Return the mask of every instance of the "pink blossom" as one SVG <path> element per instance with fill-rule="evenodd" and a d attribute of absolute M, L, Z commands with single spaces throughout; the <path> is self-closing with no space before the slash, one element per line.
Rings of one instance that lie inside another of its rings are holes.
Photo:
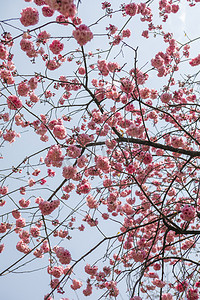
<path fill-rule="evenodd" d="M 77 191 L 75 191 L 79 194 L 88 194 L 91 190 L 91 185 L 87 179 L 83 179 L 77 186 Z"/>
<path fill-rule="evenodd" d="M 74 290 L 76 290 L 80 288 L 83 284 L 82 282 L 76 279 L 73 279 L 73 282 L 71 286 L 70 287 Z"/>
<path fill-rule="evenodd" d="M 172 101 L 172 95 L 168 93 L 163 93 L 161 96 L 161 101 L 164 103 L 168 103 L 171 99 Z"/>
<path fill-rule="evenodd" d="M 52 71 L 57 69 L 62 64 L 54 59 L 52 60 L 48 60 L 46 63 L 47 70 L 48 69 Z"/>
<path fill-rule="evenodd" d="M 200 64 L 200 53 L 198 56 L 192 59 L 189 63 L 191 66 L 196 66 Z"/>
<path fill-rule="evenodd" d="M 19 219 L 21 217 L 21 213 L 17 210 L 13 210 L 12 212 L 12 216 L 16 219 Z"/>
<path fill-rule="evenodd" d="M 76 167 L 70 166 L 66 167 L 63 168 L 63 172 L 62 174 L 64 178 L 69 179 L 75 179 L 77 172 L 78 171 Z"/>
<path fill-rule="evenodd" d="M 19 205 L 24 208 L 27 208 L 30 204 L 30 200 L 25 200 L 23 197 L 20 201 L 19 199 Z"/>
<path fill-rule="evenodd" d="M 46 44 L 48 42 L 51 35 L 45 31 L 42 31 L 38 34 L 37 39 L 38 44 L 39 43 Z"/>
<path fill-rule="evenodd" d="M 92 293 L 92 286 L 89 280 L 88 279 L 86 289 L 83 290 L 83 294 L 86 296 L 90 296 Z"/>
<path fill-rule="evenodd" d="M 71 261 L 72 260 L 70 252 L 62 247 L 56 247 L 54 250 L 56 254 L 56 255 L 58 258 L 60 263 L 63 264 L 69 264 Z"/>
<path fill-rule="evenodd" d="M 57 10 L 60 13 L 66 17 L 74 17 L 76 13 L 76 7 L 73 0 L 67 0 L 63 1 L 63 0 L 58 2 L 57 0 L 45 0 L 45 3 L 49 5 L 53 10 Z"/>
<path fill-rule="evenodd" d="M 147 165 L 151 163 L 153 159 L 151 154 L 150 153 L 146 153 L 142 161 L 143 161 L 143 163 Z"/>
<path fill-rule="evenodd" d="M 85 266 L 85 272 L 90 275 L 93 276 L 95 276 L 97 274 L 98 268 L 97 266 L 92 266 L 88 264 Z"/>
<path fill-rule="evenodd" d="M 152 282 L 153 284 L 160 288 L 162 288 L 167 284 L 161 280 L 157 278 L 155 278 Z"/>
<path fill-rule="evenodd" d="M 54 132 L 55 137 L 62 140 L 66 138 L 66 130 L 64 126 L 62 125 L 55 125 L 53 129 L 53 134 Z"/>
<path fill-rule="evenodd" d="M 27 96 L 29 91 L 29 86 L 28 86 L 26 81 L 21 82 L 18 86 L 17 91 L 18 89 L 18 94 L 21 96 Z"/>
<path fill-rule="evenodd" d="M 129 3 L 131 4 L 127 4 L 125 7 L 125 11 L 127 15 L 133 16 L 137 14 L 138 8 L 137 4 L 133 3 Z"/>
<path fill-rule="evenodd" d="M 58 55 L 56 54 L 60 54 L 60 53 L 64 48 L 64 44 L 62 43 L 58 40 L 53 40 L 53 41 L 50 45 L 49 47 L 53 54 Z"/>
<path fill-rule="evenodd" d="M 52 268 L 48 268 L 48 273 L 52 275 L 57 278 L 61 277 L 61 276 L 63 273 L 63 267 L 61 266 L 55 266 L 51 269 Z"/>
<path fill-rule="evenodd" d="M 64 156 L 62 155 L 62 151 L 60 146 L 58 145 L 55 145 L 51 146 L 49 150 L 45 159 L 45 162 L 46 166 L 50 167 L 52 165 L 55 167 L 61 167 L 62 165 L 63 159 L 64 161 Z"/>
<path fill-rule="evenodd" d="M 0 59 L 4 60 L 8 58 L 8 52 L 5 47 L 1 42 L 0 45 Z"/>
<path fill-rule="evenodd" d="M 23 39 L 20 41 L 20 46 L 23 52 L 24 51 L 26 52 L 31 50 L 35 48 L 34 47 L 33 42 L 28 39 L 21 38 Z"/>
<path fill-rule="evenodd" d="M 38 227 L 32 227 L 30 228 L 30 232 L 32 236 L 32 237 L 36 238 L 40 235 L 40 231 Z"/>
<path fill-rule="evenodd" d="M 142 33 L 142 36 L 148 39 L 149 37 L 149 31 L 148 30 L 144 30 Z"/>
<path fill-rule="evenodd" d="M 5 233 L 7 230 L 6 223 L 0 223 L 0 233 Z"/>
<path fill-rule="evenodd" d="M 48 6 L 43 6 L 42 8 L 42 12 L 43 16 L 48 17 L 49 17 L 53 16 L 54 12 L 55 11 Z"/>
<path fill-rule="evenodd" d="M 16 96 L 14 95 L 12 95 L 7 98 L 7 102 L 8 108 L 12 110 L 16 110 L 22 107 L 22 103 L 20 99 Z"/>
<path fill-rule="evenodd" d="M 97 156 L 95 159 L 96 164 L 97 168 L 102 170 L 105 173 L 109 173 L 111 167 L 110 164 L 109 159 L 106 157 L 101 156 Z"/>
<path fill-rule="evenodd" d="M 15 141 L 15 137 L 20 137 L 20 134 L 18 134 L 14 131 L 6 129 L 6 133 L 3 134 L 3 136 L 4 140 L 10 142 L 8 143 L 13 143 Z"/>
<path fill-rule="evenodd" d="M 70 145 L 69 147 L 68 145 L 67 151 L 67 155 L 72 158 L 76 158 L 80 156 L 81 154 L 81 149 L 77 147 L 74 145 Z"/>
<path fill-rule="evenodd" d="M 2 253 L 5 247 L 5 245 L 4 244 L 0 244 L 0 253 Z"/>
<path fill-rule="evenodd" d="M 134 83 L 132 82 L 127 78 L 123 78 L 122 80 L 121 78 L 121 85 L 120 87 L 122 91 L 128 94 L 132 92 L 133 92 L 134 87 Z"/>
<path fill-rule="evenodd" d="M 183 208 L 182 208 L 180 217 L 185 221 L 186 221 L 190 222 L 193 218 L 194 219 L 196 212 L 195 208 L 192 206 L 186 204 Z"/>
<path fill-rule="evenodd" d="M 23 26 L 24 25 L 26 28 L 27 26 L 36 25 L 39 21 L 39 14 L 37 10 L 37 9 L 30 7 L 26 7 L 28 8 L 23 9 L 21 13 L 21 17 L 20 20 Z"/>
<path fill-rule="evenodd" d="M 93 38 L 93 35 L 89 28 L 89 27 L 85 26 L 87 25 L 82 24 L 74 30 L 73 33 L 74 38 L 75 38 L 80 46 L 83 46 L 84 45 Z"/>
<path fill-rule="evenodd" d="M 25 226 L 26 224 L 25 219 L 21 217 L 17 219 L 16 222 L 16 227 L 20 227 L 20 228 Z"/>
<path fill-rule="evenodd" d="M 39 208 L 42 214 L 44 215 L 48 215 L 52 213 L 60 204 L 60 201 L 58 200 L 54 200 L 50 202 L 48 201 L 41 201 L 39 204 Z"/>
<path fill-rule="evenodd" d="M 122 31 L 122 36 L 125 37 L 129 38 L 131 36 L 131 32 L 130 29 L 127 29 Z"/>
<path fill-rule="evenodd" d="M 188 289 L 187 293 L 186 296 L 187 294 L 187 299 L 190 300 L 195 300 L 199 299 L 199 294 L 198 289 L 195 289 L 192 288 Z"/>
<path fill-rule="evenodd" d="M 80 75 L 85 75 L 86 72 L 84 67 L 79 67 L 78 71 Z"/>
<path fill-rule="evenodd" d="M 21 240 L 17 243 L 16 248 L 19 252 L 25 253 L 25 254 L 30 252 L 30 250 L 27 244 L 23 242 L 25 241 Z"/>
<path fill-rule="evenodd" d="M 104 60 L 98 60 L 97 62 L 97 66 L 100 72 L 103 76 L 107 76 L 109 74 L 109 70 L 107 64 L 108 63 Z"/>

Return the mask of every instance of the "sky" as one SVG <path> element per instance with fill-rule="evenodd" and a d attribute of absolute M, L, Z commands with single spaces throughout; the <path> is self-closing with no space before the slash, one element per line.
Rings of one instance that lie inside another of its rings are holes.
<path fill-rule="evenodd" d="M 21 269 L 15 271 L 15 273 L 6 275 L 0 279 L 0 284 L 1 288 L 0 295 L 0 300 L 11 300 L 15 299 L 26 300 L 41 300 L 44 294 L 48 293 L 49 278 L 46 274 L 47 261 L 41 263 L 40 260 L 35 260 Z M 186 2 L 187 1 L 183 1 L 183 6 L 180 12 L 176 15 L 171 15 L 169 20 L 166 25 L 180 43 L 184 43 L 188 40 L 188 36 L 192 40 L 198 36 L 197 27 L 199 23 L 199 17 L 200 9 L 193 8 L 187 13 L 188 8 Z M 5 153 L 10 160 L 2 160 L 1 168 L 5 168 L 17 165 L 27 154 L 27 145 L 32 144 L 28 151 L 37 151 L 44 147 L 44 143 L 40 142 L 37 136 L 33 135 L 29 138 L 29 132 L 22 130 L 21 135 L 24 137 L 23 142 L 19 139 L 14 143 L 2 149 L 2 153 Z M 133 33 L 133 42 L 137 47 L 139 42 L 138 59 L 141 65 L 148 63 L 153 53 L 160 49 L 160 41 L 158 37 L 154 39 L 148 40 L 142 39 L 138 41 L 137 37 L 141 29 L 138 21 L 134 19 L 130 24 L 130 28 Z M 73 252 L 74 257 L 78 258 L 78 250 L 82 249 L 82 253 L 87 252 L 89 248 L 96 244 L 102 238 L 101 234 L 88 236 L 85 232 L 81 237 L 74 232 L 74 240 L 72 244 L 67 245 Z M 5 20 L 13 18 L 19 18 L 21 9 L 30 5 L 22 0 L 5 0 L 1 6 L 0 15 L 0 20 Z M 82 0 L 80 6 L 80 14 L 85 24 L 92 24 L 99 16 L 96 7 L 102 1 L 96 0 L 87 0 L 87 6 Z M 0 271 L 8 266 L 8 260 L 10 264 L 21 257 L 21 253 L 19 253 L 13 249 L 14 243 L 8 239 L 7 245 L 8 250 L 0 255 Z M 17 67 L 23 70 L 24 74 L 29 73 L 29 67 L 27 58 L 20 59 L 20 51 L 16 48 L 15 55 L 19 56 L 17 60 Z M 69 295 L 64 294 L 63 297 L 67 297 L 71 300 L 83 300 L 77 294 L 71 291 Z M 106 223 L 102 223 L 102 229 L 109 234 L 115 232 L 115 228 L 107 228 Z M 50 29 L 54 32 L 55 36 L 64 36 L 66 32 L 64 28 L 58 32 L 52 28 Z M 85 262 L 83 262 L 76 268 L 76 278 L 79 278 L 79 273 L 81 273 Z M 94 49 L 100 47 L 103 42 L 103 37 L 98 39 L 95 45 Z M 193 55 L 196 56 L 199 50 L 199 42 L 197 41 L 197 45 L 193 51 Z M 117 49 L 112 51 L 112 57 L 117 56 Z M 44 268 L 39 272 L 32 272 L 33 267 L 36 269 Z M 126 295 L 120 295 L 118 299 L 128 299 Z M 12 22 L 13 26 L 19 25 L 18 20 Z M 56 295 L 55 300 L 59 300 L 63 296 Z M 40 72 L 40 64 L 38 64 L 35 69 Z M 116 8 L 121 1 L 116 0 L 115 4 Z M 117 17 L 112 19 L 112 23 L 117 22 Z M 127 50 L 127 55 L 131 56 L 132 52 Z M 86 299 L 94 300 L 94 295 Z M 52 188 L 57 185 L 52 181 Z M 102 33 L 104 28 L 104 22 L 102 22 Z M 16 29 L 15 33 L 19 34 L 20 30 Z M 100 252 L 104 250 L 104 246 L 101 247 Z M 9 26 L 5 26 L 6 30 L 9 30 Z M 94 262 L 98 257 L 93 257 Z M 153 5 L 157 5 L 156 0 Z M 62 71 L 67 73 L 67 69 Z M 150 83 L 154 86 L 154 81 Z M 72 48 L 74 45 L 72 40 L 72 42 Z M 16 243 L 18 239 L 16 235 Z M 26 276 L 23 275 L 26 271 Z"/>

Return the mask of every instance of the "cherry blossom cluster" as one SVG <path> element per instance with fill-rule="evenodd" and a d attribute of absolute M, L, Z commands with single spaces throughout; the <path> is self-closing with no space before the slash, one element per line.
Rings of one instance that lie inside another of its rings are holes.
<path fill-rule="evenodd" d="M 56 10 L 66 17 L 71 17 L 71 18 L 75 16 L 76 12 L 76 7 L 73 0 L 62 0 L 58 2 L 59 1 L 53 0 L 45 0 L 45 3 L 49 5 L 49 6 L 52 10 Z"/>
<path fill-rule="evenodd" d="M 58 259 L 60 260 L 58 261 L 62 264 L 68 264 L 70 263 L 72 258 L 71 259 L 71 255 L 70 252 L 62 247 L 58 247 L 54 248 L 54 250 Z"/>
<path fill-rule="evenodd" d="M 21 13 L 21 17 L 20 20 L 23 26 L 27 27 L 30 26 L 36 25 L 39 21 L 39 14 L 37 10 L 37 9 L 30 7 L 26 7 L 28 8 L 23 9 Z"/>
<path fill-rule="evenodd" d="M 58 206 L 59 208 L 60 202 L 59 200 L 54 200 L 50 202 L 51 201 L 46 201 L 41 198 L 37 198 L 36 200 L 35 198 L 35 201 L 38 205 L 39 203 L 39 208 L 42 214 L 44 215 L 48 215 L 52 213 Z"/>
<path fill-rule="evenodd" d="M 73 32 L 73 35 L 77 42 L 80 46 L 84 46 L 86 44 L 90 41 L 92 40 L 93 36 L 93 34 L 89 28 L 85 24 L 81 24 L 80 26 L 76 28 Z"/>
<path fill-rule="evenodd" d="M 64 156 L 62 154 L 62 150 L 60 146 L 58 145 L 52 145 L 49 150 L 46 157 L 45 158 L 44 163 L 45 161 L 46 166 L 50 167 L 51 165 L 55 167 L 61 167 L 64 159 Z"/>

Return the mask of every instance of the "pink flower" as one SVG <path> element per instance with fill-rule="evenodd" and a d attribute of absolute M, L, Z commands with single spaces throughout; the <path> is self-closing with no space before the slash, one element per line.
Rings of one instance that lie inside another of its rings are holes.
<path fill-rule="evenodd" d="M 15 137 L 19 137 L 21 136 L 14 131 L 6 129 L 6 133 L 3 134 L 3 136 L 4 140 L 10 142 L 8 143 L 13 143 L 15 141 Z"/>
<path fill-rule="evenodd" d="M 16 219 L 19 219 L 21 217 L 21 213 L 17 210 L 13 210 L 12 212 L 12 216 Z"/>
<path fill-rule="evenodd" d="M 133 92 L 134 88 L 134 83 L 132 82 L 127 78 L 123 78 L 122 80 L 121 78 L 121 85 L 120 87 L 122 91 L 128 94 L 129 93 Z"/>
<path fill-rule="evenodd" d="M 44 215 L 48 215 L 52 213 L 60 204 L 60 202 L 57 198 L 57 200 L 54 200 L 50 202 L 48 201 L 41 201 L 39 204 L 39 208 L 42 214 Z"/>
<path fill-rule="evenodd" d="M 26 224 L 25 219 L 20 217 L 20 218 L 16 220 L 16 227 L 20 227 L 20 228 L 25 226 Z"/>
<path fill-rule="evenodd" d="M 53 53 L 54 54 L 56 55 L 60 53 L 64 48 L 64 44 L 62 43 L 58 40 L 53 40 L 53 41 L 50 45 L 49 47 L 50 49 Z"/>
<path fill-rule="evenodd" d="M 199 299 L 199 294 L 198 289 L 189 288 L 191 289 L 188 290 L 186 296 L 187 294 L 187 299 L 190 300 L 195 300 Z"/>
<path fill-rule="evenodd" d="M 87 25 L 82 24 L 74 30 L 73 33 L 74 38 L 75 38 L 80 46 L 83 46 L 84 45 L 93 38 L 93 35 L 89 28 L 89 27 L 85 26 Z"/>
<path fill-rule="evenodd" d="M 63 273 L 63 267 L 61 266 L 56 266 L 51 269 L 48 269 L 48 273 L 52 275 L 57 278 L 59 278 Z"/>
<path fill-rule="evenodd" d="M 20 42 L 20 46 L 23 52 L 24 51 L 26 52 L 31 50 L 35 48 L 34 47 L 33 42 L 27 39 L 25 39 L 23 38 Z"/>
<path fill-rule="evenodd" d="M 30 204 L 30 200 L 25 200 L 23 197 L 20 201 L 19 199 L 19 205 L 24 208 L 27 208 Z"/>
<path fill-rule="evenodd" d="M 73 18 L 77 12 L 76 7 L 73 0 L 64 0 L 59 1 L 55 0 L 45 0 L 45 4 L 48 4 L 53 10 L 57 10 L 60 13 L 66 17 L 70 17 Z"/>
<path fill-rule="evenodd" d="M 153 284 L 160 288 L 162 288 L 167 284 L 161 280 L 157 278 L 155 278 L 152 282 Z"/>
<path fill-rule="evenodd" d="M 97 66 L 99 70 L 103 76 L 107 76 L 109 74 L 109 70 L 107 64 L 108 63 L 104 60 L 100 60 L 102 61 L 98 60 L 97 65 Z"/>
<path fill-rule="evenodd" d="M 107 157 L 99 156 L 95 158 L 95 160 L 97 168 L 101 170 L 105 173 L 109 173 L 111 167 L 110 164 L 109 159 Z"/>
<path fill-rule="evenodd" d="M 47 167 L 50 167 L 52 165 L 55 167 L 61 167 L 62 165 L 63 159 L 64 161 L 64 156 L 62 155 L 62 151 L 60 146 L 58 145 L 55 145 L 51 146 L 49 150 L 45 159 L 45 163 Z"/>
<path fill-rule="evenodd" d="M 53 134 L 54 132 L 55 137 L 62 140 L 66 138 L 66 130 L 64 126 L 62 125 L 55 125 L 53 129 Z"/>
<path fill-rule="evenodd" d="M 195 208 L 192 206 L 186 205 L 182 208 L 181 212 L 182 212 L 180 216 L 184 221 L 188 221 L 188 222 L 192 220 L 195 216 L 196 212 Z"/>
<path fill-rule="evenodd" d="M 74 145 L 70 145 L 67 149 L 67 155 L 72 158 L 76 158 L 80 156 L 81 154 L 81 149 L 79 148 Z"/>
<path fill-rule="evenodd" d="M 7 230 L 6 223 L 1 223 L 0 226 L 0 233 L 5 233 Z"/>
<path fill-rule="evenodd" d="M 198 56 L 192 59 L 189 63 L 191 66 L 196 66 L 200 64 L 200 53 Z"/>
<path fill-rule="evenodd" d="M 125 11 L 127 15 L 133 16 L 137 14 L 138 8 L 137 4 L 133 3 L 129 3 L 131 4 L 127 4 L 125 7 Z"/>
<path fill-rule="evenodd" d="M 14 95 L 12 95 L 7 98 L 7 102 L 8 108 L 12 110 L 16 110 L 22 107 L 22 103 L 20 99 L 16 96 Z"/>
<path fill-rule="evenodd" d="M 77 186 L 77 191 L 75 191 L 79 194 L 88 194 L 91 190 L 91 185 L 87 179 L 83 179 Z"/>
<path fill-rule="evenodd" d="M 4 244 L 0 244 L 0 253 L 2 253 L 5 247 Z"/>
<path fill-rule="evenodd" d="M 148 39 L 149 37 L 149 31 L 148 30 L 144 30 L 142 33 L 142 36 Z"/>
<path fill-rule="evenodd" d="M 131 34 L 131 31 L 128 29 L 124 30 L 123 29 L 122 36 L 125 37 L 129 38 Z"/>
<path fill-rule="evenodd" d="M 25 241 L 21 240 L 17 243 L 16 248 L 17 250 L 23 253 L 25 253 L 25 254 L 30 252 L 30 250 L 27 244 L 23 242 Z"/>
<path fill-rule="evenodd" d="M 48 69 L 52 71 L 55 70 L 60 67 L 61 63 L 57 61 L 54 59 L 52 60 L 48 60 L 46 63 L 47 70 Z"/>
<path fill-rule="evenodd" d="M 71 286 L 72 289 L 75 290 L 79 289 L 83 284 L 82 282 L 76 279 L 73 279 L 73 284 Z"/>
<path fill-rule="evenodd" d="M 85 267 L 85 272 L 90 275 L 93 276 L 95 276 L 97 274 L 98 268 L 97 266 L 93 266 L 93 268 L 91 265 L 87 264 Z"/>
<path fill-rule="evenodd" d="M 142 161 L 143 161 L 144 165 L 145 163 L 146 165 L 151 163 L 153 159 L 152 160 L 152 155 L 150 153 L 146 153 Z"/>
<path fill-rule="evenodd" d="M 27 96 L 29 91 L 29 87 L 26 82 L 21 82 L 18 86 L 17 90 L 19 95 L 22 96 Z"/>
<path fill-rule="evenodd" d="M 78 171 L 76 167 L 70 166 L 65 167 L 63 168 L 63 172 L 62 174 L 65 179 L 75 179 L 77 172 Z"/>
<path fill-rule="evenodd" d="M 56 255 L 58 258 L 60 263 L 63 264 L 69 264 L 71 261 L 72 260 L 70 252 L 62 247 L 58 247 L 54 250 L 56 254 Z"/>
<path fill-rule="evenodd" d="M 86 72 L 84 67 L 79 67 L 78 71 L 80 75 L 85 75 Z"/>
<path fill-rule="evenodd" d="M 31 90 L 35 90 L 37 88 L 38 80 L 36 77 L 32 77 L 28 82 L 29 86 Z"/>
<path fill-rule="evenodd" d="M 5 47 L 1 42 L 0 45 L 0 59 L 4 60 L 8 58 L 8 52 Z"/>
<path fill-rule="evenodd" d="M 23 9 L 21 13 L 21 17 L 20 20 L 23 26 L 24 25 L 26 28 L 27 26 L 36 25 L 39 21 L 39 14 L 37 10 L 37 9 L 30 7 L 26 7 L 28 8 Z"/>
<path fill-rule="evenodd" d="M 32 236 L 32 237 L 36 238 L 40 235 L 40 231 L 38 227 L 32 227 L 30 228 L 30 232 Z"/>
<path fill-rule="evenodd" d="M 53 16 L 54 12 L 55 11 L 48 6 L 43 6 L 42 8 L 42 12 L 43 16 L 48 17 L 49 17 Z"/>
<path fill-rule="evenodd" d="M 171 99 L 172 101 L 172 95 L 168 93 L 163 93 L 161 96 L 161 101 L 164 103 L 168 103 Z"/>
<path fill-rule="evenodd" d="M 188 286 L 188 283 L 185 281 L 182 282 L 177 284 L 176 288 L 178 292 L 182 292 L 186 290 Z"/>

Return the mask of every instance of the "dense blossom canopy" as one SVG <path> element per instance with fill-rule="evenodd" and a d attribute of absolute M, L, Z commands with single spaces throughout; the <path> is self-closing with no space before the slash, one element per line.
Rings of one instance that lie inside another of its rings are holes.
<path fill-rule="evenodd" d="M 62 0 L 24 0 L 24 7 L 17 19 L 1 20 L 0 63 L 1 102 L 0 119 L 1 159 L 0 182 L 0 255 L 5 263 L 0 271 L 1 277 L 18 270 L 26 276 L 26 269 L 31 261 L 31 269 L 40 272 L 44 269 L 49 282 L 41 299 L 48 300 L 72 300 L 76 295 L 82 299 L 127 299 L 131 300 L 152 299 L 170 300 L 175 299 L 195 300 L 200 298 L 199 236 L 200 232 L 200 181 L 199 177 L 200 141 L 199 117 L 200 113 L 199 90 L 199 76 L 200 54 L 196 51 L 199 37 L 191 39 L 185 34 L 184 42 L 180 42 L 172 32 L 168 32 L 168 21 L 176 18 L 184 6 L 190 15 L 195 9 L 200 11 L 200 0 L 124 1 L 96 2 L 96 11 L 86 8 L 86 18 L 81 19 L 88 1 Z M 16 258 L 15 263 L 8 260 L 10 256 Z"/>

